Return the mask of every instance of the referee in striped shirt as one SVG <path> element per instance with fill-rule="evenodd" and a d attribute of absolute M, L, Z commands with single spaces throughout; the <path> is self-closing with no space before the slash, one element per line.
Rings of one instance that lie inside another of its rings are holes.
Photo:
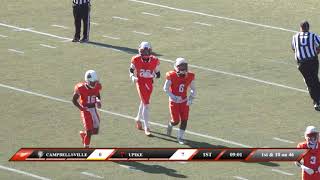
<path fill-rule="evenodd" d="M 90 4 L 90 0 L 73 0 L 73 11 L 75 30 L 75 34 L 73 39 L 72 42 L 79 42 L 79 40 L 82 43 L 90 41 L 89 40 L 90 22 L 90 9 L 91 5 Z M 81 26 L 81 21 L 83 21 L 83 36 L 81 40 L 80 40 Z"/>
<path fill-rule="evenodd" d="M 315 110 L 320 111 L 320 84 L 318 76 L 319 65 L 318 54 L 319 53 L 320 37 L 316 34 L 312 32 L 309 32 L 310 25 L 309 25 L 308 21 L 304 21 L 300 23 L 300 31 L 293 36 L 291 45 L 293 50 L 295 54 L 295 59 L 297 60 L 298 68 L 304 78 L 306 84 L 310 95 L 313 101 Z"/>

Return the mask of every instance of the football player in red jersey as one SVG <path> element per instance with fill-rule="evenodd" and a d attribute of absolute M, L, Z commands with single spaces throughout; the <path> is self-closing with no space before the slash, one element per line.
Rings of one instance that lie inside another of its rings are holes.
<path fill-rule="evenodd" d="M 144 120 L 144 130 L 146 135 L 149 136 L 151 135 L 150 131 L 149 120 L 149 111 L 150 97 L 153 90 L 153 78 L 160 78 L 160 74 L 159 65 L 160 64 L 159 59 L 151 54 L 152 52 L 151 44 L 147 42 L 141 42 L 138 51 L 140 53 L 132 57 L 129 72 L 131 80 L 135 83 L 141 101 L 139 107 L 137 117 L 135 118 L 136 122 L 136 127 L 142 131 L 142 127 L 141 120 Z"/>
<path fill-rule="evenodd" d="M 186 129 L 189 115 L 189 107 L 192 103 L 192 102 L 195 97 L 196 93 L 194 79 L 195 81 L 195 74 L 188 71 L 188 66 L 187 61 L 183 58 L 177 58 L 174 67 L 174 71 L 170 71 L 166 73 L 166 80 L 163 88 L 169 97 L 169 108 L 171 116 L 171 119 L 168 124 L 167 131 L 167 135 L 171 136 L 172 127 L 180 123 L 180 126 L 177 137 L 179 144 L 184 144 L 183 136 Z M 187 97 L 189 86 L 190 88 L 190 95 Z"/>
<path fill-rule="evenodd" d="M 93 70 L 88 70 L 85 74 L 85 82 L 81 82 L 77 84 L 74 89 L 74 93 L 72 101 L 75 106 L 80 110 L 83 125 L 85 131 L 80 131 L 80 135 L 82 140 L 82 144 L 83 144 L 85 148 L 89 148 L 91 137 L 91 135 L 95 135 L 98 134 L 99 130 L 100 119 L 96 108 L 101 108 L 101 101 L 100 92 L 102 88 L 101 84 L 99 83 L 97 73 Z"/>
<path fill-rule="evenodd" d="M 302 180 L 319 180 L 320 178 L 320 148 L 319 135 L 319 131 L 313 126 L 308 126 L 304 134 L 305 138 L 305 141 L 298 144 L 297 148 L 299 148 L 310 149 L 308 153 L 303 157 L 302 161 L 296 162 L 296 165 L 300 167 L 302 170 Z"/>

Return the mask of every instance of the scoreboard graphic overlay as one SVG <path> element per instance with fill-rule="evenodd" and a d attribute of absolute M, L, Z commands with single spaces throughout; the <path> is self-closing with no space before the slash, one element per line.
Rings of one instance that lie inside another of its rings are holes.
<path fill-rule="evenodd" d="M 309 149 L 285 148 L 224 148 L 220 149 L 210 148 L 197 148 L 199 149 L 191 148 L 21 148 L 18 152 L 13 155 L 9 161 L 237 161 L 258 162 L 281 161 L 299 161 L 308 153 Z"/>

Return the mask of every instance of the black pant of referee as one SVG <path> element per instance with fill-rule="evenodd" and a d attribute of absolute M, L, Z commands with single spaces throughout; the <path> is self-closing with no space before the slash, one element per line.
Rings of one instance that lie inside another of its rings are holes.
<path fill-rule="evenodd" d="M 298 68 L 301 73 L 303 76 L 306 84 L 308 88 L 309 93 L 314 103 L 319 105 L 320 99 L 320 84 L 318 76 L 319 66 L 319 61 L 317 56 L 309 60 L 305 60 L 302 62 L 298 62 Z"/>
<path fill-rule="evenodd" d="M 73 42 L 89 42 L 90 21 L 90 7 L 91 9 L 90 1 L 88 0 L 87 1 L 83 0 L 74 0 L 73 3 L 73 13 L 74 17 L 75 33 L 73 40 Z M 80 41 L 81 25 L 81 21 L 83 21 L 83 36 L 81 40 L 82 41 Z"/>

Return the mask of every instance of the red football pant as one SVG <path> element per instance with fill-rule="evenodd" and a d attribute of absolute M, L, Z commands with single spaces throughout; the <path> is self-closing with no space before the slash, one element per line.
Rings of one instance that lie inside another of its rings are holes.
<path fill-rule="evenodd" d="M 100 120 L 100 118 L 97 112 L 96 108 L 87 108 L 87 110 L 81 111 L 81 116 L 83 125 L 85 130 L 88 131 L 93 131 L 95 129 L 99 128 Z"/>
<path fill-rule="evenodd" d="M 175 103 L 170 101 L 169 103 L 169 107 L 171 116 L 171 122 L 173 122 L 175 124 L 179 123 L 181 121 L 187 121 L 189 116 L 189 105 L 188 107 L 187 102 L 179 103 Z"/>
<path fill-rule="evenodd" d="M 310 175 L 305 172 L 302 172 L 302 180 L 319 180 L 320 178 L 320 173 L 318 172 L 313 173 L 315 174 Z"/>
<path fill-rule="evenodd" d="M 143 103 L 145 104 L 149 104 L 151 94 L 153 90 L 153 86 L 152 81 L 148 82 L 140 82 L 136 83 L 137 90 L 140 98 Z"/>

